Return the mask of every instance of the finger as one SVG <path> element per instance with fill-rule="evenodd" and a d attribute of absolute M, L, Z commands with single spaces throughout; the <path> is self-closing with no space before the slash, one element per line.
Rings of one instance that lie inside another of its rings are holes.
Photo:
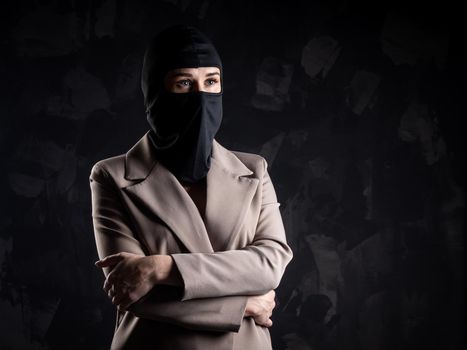
<path fill-rule="evenodd" d="M 268 327 L 272 326 L 272 320 L 268 317 L 261 317 L 261 324 L 266 327 Z"/>
<path fill-rule="evenodd" d="M 107 294 L 108 294 L 109 297 L 112 301 L 112 298 L 116 296 L 118 292 L 118 291 L 115 285 L 112 285 L 110 289 L 109 289 Z"/>
<path fill-rule="evenodd" d="M 120 291 L 116 291 L 118 292 L 113 296 L 112 301 L 112 303 L 116 306 L 120 305 L 122 300 L 126 298 L 126 295 Z"/>
<path fill-rule="evenodd" d="M 115 256 L 110 256 L 112 257 L 107 257 L 101 260 L 99 260 L 95 262 L 95 266 L 102 268 L 105 267 L 109 267 L 114 265 L 121 261 L 123 258 Z"/>
<path fill-rule="evenodd" d="M 119 305 L 122 310 L 126 311 L 129 306 L 135 302 L 134 298 L 132 297 L 131 293 L 124 298 L 120 301 Z"/>
<path fill-rule="evenodd" d="M 106 279 L 103 286 L 103 289 L 105 293 L 108 293 L 109 291 L 112 287 L 117 288 L 115 287 L 122 284 L 120 280 L 118 275 L 116 274 L 111 275 L 109 274 Z"/>
<path fill-rule="evenodd" d="M 129 297 L 129 289 L 125 285 L 121 285 L 118 289 L 115 289 L 115 293 L 114 297 L 113 302 L 115 305 L 121 305 L 123 301 L 124 303 Z"/>
<path fill-rule="evenodd" d="M 119 273 L 121 269 L 121 265 L 120 264 L 116 266 L 115 266 L 111 272 L 107 275 L 106 281 L 104 285 L 107 288 L 106 291 L 109 289 L 112 284 L 118 284 L 119 281 L 120 283 L 120 278 Z"/>
<path fill-rule="evenodd" d="M 95 262 L 95 265 L 99 267 L 106 267 L 114 265 L 121 261 L 124 257 L 125 256 L 121 253 L 116 253 L 118 254 L 109 255 L 104 258 L 99 260 Z"/>
<path fill-rule="evenodd" d="M 272 326 L 272 320 L 270 318 L 271 315 L 268 315 L 263 318 L 263 322 L 264 326 L 268 327 Z"/>
<path fill-rule="evenodd" d="M 104 283 L 103 288 L 103 289 L 105 293 L 108 293 L 110 289 L 111 289 L 114 284 L 107 278 Z"/>
<path fill-rule="evenodd" d="M 268 318 L 263 316 L 259 316 L 254 318 L 255 323 L 261 326 L 268 327 L 272 326 L 272 320 L 271 320 Z"/>
<path fill-rule="evenodd" d="M 133 293 L 125 291 L 126 292 L 121 293 L 115 298 L 114 303 L 114 304 L 119 306 L 121 310 L 125 311 L 129 305 L 130 305 L 135 301 Z"/>

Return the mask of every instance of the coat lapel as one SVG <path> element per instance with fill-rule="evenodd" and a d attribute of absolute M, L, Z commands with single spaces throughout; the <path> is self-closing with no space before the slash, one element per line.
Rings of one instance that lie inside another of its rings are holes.
<path fill-rule="evenodd" d="M 149 130 L 127 153 L 125 157 L 125 178 L 136 182 L 122 189 L 140 206 L 151 211 L 166 224 L 190 252 L 211 252 L 221 250 L 226 247 L 238 233 L 259 182 L 256 178 L 244 177 L 253 174 L 233 153 L 226 149 L 214 139 L 211 166 L 207 176 L 207 192 L 205 218 L 204 222 L 194 202 L 173 174 L 161 163 L 157 161 L 148 136 Z"/>

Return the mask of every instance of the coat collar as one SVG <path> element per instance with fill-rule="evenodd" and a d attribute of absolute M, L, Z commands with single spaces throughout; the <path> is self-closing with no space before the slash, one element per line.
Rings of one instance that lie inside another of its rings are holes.
<path fill-rule="evenodd" d="M 152 212 L 167 225 L 186 247 L 189 252 L 210 252 L 227 249 L 239 234 L 249 206 L 258 186 L 259 179 L 252 177 L 245 177 L 254 173 L 233 153 L 221 145 L 217 140 L 213 140 L 211 167 L 207 175 L 207 193 L 205 215 L 204 221 L 190 196 L 172 173 L 161 163 L 157 161 L 148 136 L 149 131 L 125 154 L 125 178 L 129 180 L 142 180 L 125 187 L 124 191 L 141 211 L 148 209 Z M 152 225 L 154 221 L 148 221 L 146 225 Z M 149 232 L 151 227 L 146 227 Z"/>
<path fill-rule="evenodd" d="M 155 153 L 150 142 L 149 135 L 150 131 L 147 131 L 143 137 L 125 154 L 125 179 L 130 180 L 141 180 L 147 177 L 157 161 L 156 158 Z M 217 161 L 217 165 L 224 169 L 227 172 L 235 176 L 242 176 L 254 174 L 253 172 L 247 167 L 230 151 L 223 147 L 215 138 L 213 141 L 212 157 Z"/>

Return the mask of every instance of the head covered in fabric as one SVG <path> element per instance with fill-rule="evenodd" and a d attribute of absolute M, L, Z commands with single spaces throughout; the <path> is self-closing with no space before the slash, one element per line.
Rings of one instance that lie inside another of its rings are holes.
<path fill-rule="evenodd" d="M 208 37 L 195 27 L 188 25 L 175 25 L 164 30 L 157 34 L 150 42 L 146 50 L 143 64 L 141 84 L 146 108 L 150 108 L 158 94 L 163 88 L 163 83 L 165 75 L 172 69 L 181 68 L 216 67 L 220 68 L 221 80 L 222 85 L 222 62 L 216 49 Z"/>
<path fill-rule="evenodd" d="M 143 64 L 141 83 L 148 122 L 151 127 L 150 137 L 158 158 L 179 180 L 192 183 L 204 178 L 209 170 L 210 166 L 213 139 L 219 128 L 222 120 L 222 86 L 223 76 L 221 59 L 216 49 L 210 40 L 195 27 L 187 25 L 177 25 L 168 28 L 156 35 L 150 42 L 145 53 Z M 164 80 L 168 72 L 177 68 L 197 68 L 199 67 L 218 67 L 220 71 L 221 92 L 217 93 L 202 91 L 193 91 L 182 93 L 169 92 L 165 87 Z"/>

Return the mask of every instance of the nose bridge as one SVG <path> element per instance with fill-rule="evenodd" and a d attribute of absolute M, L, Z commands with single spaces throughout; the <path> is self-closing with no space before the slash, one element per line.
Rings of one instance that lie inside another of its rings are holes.
<path fill-rule="evenodd" d="M 204 89 L 203 83 L 201 78 L 200 80 L 200 77 L 197 77 L 196 81 L 195 79 L 195 85 L 194 83 L 195 89 L 195 91 L 203 91 Z"/>

